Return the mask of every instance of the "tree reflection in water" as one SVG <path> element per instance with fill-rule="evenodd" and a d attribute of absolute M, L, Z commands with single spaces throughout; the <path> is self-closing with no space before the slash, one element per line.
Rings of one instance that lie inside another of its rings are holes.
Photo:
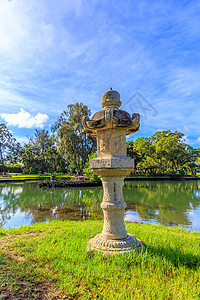
<path fill-rule="evenodd" d="M 149 221 L 154 220 L 161 224 L 166 225 L 175 225 L 179 224 L 183 225 L 188 226 L 192 225 L 192 220 L 190 215 L 193 211 L 198 210 L 200 215 L 200 181 L 130 181 L 125 183 L 124 196 L 127 203 L 127 210 L 133 210 L 137 211 L 141 219 L 145 221 Z M 198 229 L 200 231 L 200 224 Z"/>
<path fill-rule="evenodd" d="M 92 199 L 96 199 L 97 203 L 102 197 L 102 191 L 98 187 L 90 188 L 72 188 L 42 189 L 38 189 L 35 183 L 34 184 L 29 182 L 30 183 L 2 184 L 0 186 L 0 226 L 5 225 L 7 221 L 19 212 L 25 214 L 26 218 L 30 220 L 29 224 L 32 224 L 36 222 L 45 222 L 51 220 L 63 220 L 67 219 L 74 220 L 83 220 L 94 217 L 98 210 L 98 220 L 101 215 L 101 210 L 98 203 L 95 211 L 94 209 L 94 205 L 91 205 Z"/>
<path fill-rule="evenodd" d="M 24 183 L 0 184 L 0 226 L 7 227 L 10 219 L 14 218 L 19 212 L 25 216 L 29 224 L 37 222 L 53 220 L 63 220 L 68 219 L 72 220 L 99 219 L 103 219 L 102 211 L 100 205 L 103 195 L 102 187 L 84 188 L 68 188 L 46 189 L 38 189 L 35 183 Z M 156 222 L 166 225 L 172 225 L 179 224 L 188 226 L 188 228 L 192 228 L 192 212 L 198 211 L 200 216 L 200 182 L 196 181 L 125 181 L 124 196 L 127 206 L 126 211 L 132 211 L 137 213 L 142 221 L 150 223 Z M 133 216 L 131 221 L 135 221 Z M 200 230 L 200 226 L 195 230 Z"/>

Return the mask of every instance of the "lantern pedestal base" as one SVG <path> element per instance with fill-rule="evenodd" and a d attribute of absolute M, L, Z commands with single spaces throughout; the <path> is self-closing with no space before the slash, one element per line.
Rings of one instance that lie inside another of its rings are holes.
<path fill-rule="evenodd" d="M 109 239 L 105 238 L 102 234 L 98 234 L 98 235 L 91 239 L 90 240 L 87 247 L 87 251 L 93 251 L 102 252 L 106 254 L 126 253 L 131 252 L 136 250 L 139 251 L 145 250 L 145 248 L 141 241 L 134 236 L 130 234 L 127 234 L 127 237 L 123 239 Z"/>

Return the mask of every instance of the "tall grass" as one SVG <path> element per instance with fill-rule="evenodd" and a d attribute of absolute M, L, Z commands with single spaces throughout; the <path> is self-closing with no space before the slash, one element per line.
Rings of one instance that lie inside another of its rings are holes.
<path fill-rule="evenodd" d="M 0 261 L 4 259 L 5 266 L 5 252 L 8 257 L 17 257 L 17 268 L 16 263 L 11 266 L 12 274 L 9 278 L 4 274 L 0 280 L 0 288 L 7 279 L 12 286 L 17 276 L 24 276 L 25 280 L 47 281 L 56 285 L 68 299 L 176 299 L 200 299 L 200 233 L 190 232 L 180 227 L 163 227 L 159 225 L 153 225 L 126 223 L 127 231 L 142 240 L 146 247 L 146 251 L 141 253 L 135 252 L 111 256 L 104 256 L 98 253 L 86 253 L 86 247 L 89 239 L 102 231 L 102 221 L 94 221 L 76 222 L 72 221 L 60 221 L 48 223 L 41 223 L 16 229 L 0 230 L 0 240 L 2 257 Z"/>

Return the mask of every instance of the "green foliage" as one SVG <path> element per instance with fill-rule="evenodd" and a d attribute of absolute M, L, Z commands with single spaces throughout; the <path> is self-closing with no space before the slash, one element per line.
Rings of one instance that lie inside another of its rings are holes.
<path fill-rule="evenodd" d="M 85 132 L 81 124 L 81 120 L 83 116 L 89 117 L 91 113 L 87 106 L 80 103 L 67 105 L 67 110 L 63 112 L 52 126 L 52 130 L 56 134 L 51 136 L 47 130 L 35 130 L 35 134 L 23 148 L 21 146 L 12 135 L 8 128 L 4 124 L 0 124 L 0 172 L 5 171 L 15 172 L 20 171 L 20 168 L 16 169 L 12 166 L 17 163 L 23 163 L 23 171 L 27 173 L 64 172 L 67 170 L 72 174 L 77 174 L 82 175 L 83 173 L 93 179 L 98 179 L 89 168 L 88 156 L 96 151 L 96 139 L 89 134 Z M 176 131 L 165 130 L 158 131 L 150 137 L 146 137 L 138 138 L 135 142 L 131 141 L 127 142 L 127 155 L 135 159 L 136 169 L 134 173 L 140 173 L 149 175 L 153 175 L 157 173 L 167 173 L 187 175 L 188 174 L 196 175 L 196 170 L 200 168 L 200 149 L 194 149 L 185 143 L 183 133 Z M 5 164 L 9 165 L 9 169 L 5 167 Z"/>
<path fill-rule="evenodd" d="M 15 138 L 12 135 L 10 131 L 6 126 L 4 123 L 0 124 L 0 163 L 2 166 L 3 171 L 5 174 L 5 162 L 10 162 L 14 163 L 19 162 L 19 156 L 21 148 L 19 143 L 17 143 Z"/>
<path fill-rule="evenodd" d="M 22 164 L 16 163 L 12 164 L 5 164 L 5 171 L 11 173 L 22 173 L 23 169 L 22 168 Z M 0 167 L 0 173 L 2 170 L 0 165 Z"/>
<path fill-rule="evenodd" d="M 88 158 L 88 155 L 95 151 L 96 147 L 96 143 L 95 138 L 85 132 L 82 126 L 81 122 L 82 116 L 90 116 L 91 112 L 86 105 L 84 105 L 81 103 L 77 103 L 75 104 L 71 104 L 67 106 L 67 110 L 62 113 L 58 118 L 57 122 L 52 126 L 52 131 L 57 132 L 58 150 L 61 156 L 65 159 L 67 166 L 71 173 L 81 173 L 84 166 Z"/>
<path fill-rule="evenodd" d="M 136 168 L 141 172 L 153 174 L 157 172 L 162 173 L 166 172 L 175 173 L 183 173 L 189 171 L 194 175 L 192 167 L 199 156 L 199 152 L 190 146 L 185 143 L 183 134 L 177 131 L 171 132 L 170 130 L 157 131 L 152 137 L 138 138 L 134 143 L 129 141 L 128 148 L 128 153 L 131 157 L 135 156 L 136 160 Z"/>
<path fill-rule="evenodd" d="M 88 159 L 85 164 L 85 167 L 83 169 L 83 175 L 88 177 L 92 180 L 100 180 L 100 176 L 95 175 L 93 171 L 91 170 L 89 166 L 89 162 L 90 160 L 95 158 L 97 157 L 97 153 L 90 153 L 92 154 L 88 155 Z"/>
<path fill-rule="evenodd" d="M 55 137 L 49 135 L 48 131 L 43 129 L 41 130 L 36 130 L 34 137 L 29 140 L 29 143 L 24 146 L 24 152 L 22 155 L 22 162 L 24 166 L 24 171 L 27 173 L 42 173 L 46 172 L 50 173 L 55 172 L 63 172 L 65 169 L 65 164 L 64 160 L 58 152 L 55 141 Z"/>

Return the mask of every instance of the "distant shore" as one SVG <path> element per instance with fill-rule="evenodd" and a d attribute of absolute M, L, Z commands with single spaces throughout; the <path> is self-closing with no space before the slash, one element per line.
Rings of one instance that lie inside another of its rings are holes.
<path fill-rule="evenodd" d="M 41 175 L 37 174 L 29 175 L 18 175 L 14 174 L 16 175 L 0 176 L 0 183 L 11 182 L 18 182 L 35 181 L 39 181 L 43 180 L 44 182 L 40 185 L 44 184 L 44 186 L 51 185 L 50 183 L 53 183 L 56 188 L 55 184 L 56 182 L 58 187 L 69 186 L 97 186 L 101 185 L 101 181 L 99 180 L 88 180 L 85 176 L 85 180 L 84 181 L 84 176 L 76 177 L 77 176 L 61 175 L 56 175 L 55 180 L 51 181 L 52 176 L 50 175 Z M 131 181 L 138 180 L 136 181 L 145 180 L 196 180 L 200 180 L 200 174 L 196 176 L 189 175 L 185 176 L 170 174 L 172 175 L 162 175 L 158 174 L 160 175 L 147 175 L 129 176 L 125 178 L 125 181 Z"/>

